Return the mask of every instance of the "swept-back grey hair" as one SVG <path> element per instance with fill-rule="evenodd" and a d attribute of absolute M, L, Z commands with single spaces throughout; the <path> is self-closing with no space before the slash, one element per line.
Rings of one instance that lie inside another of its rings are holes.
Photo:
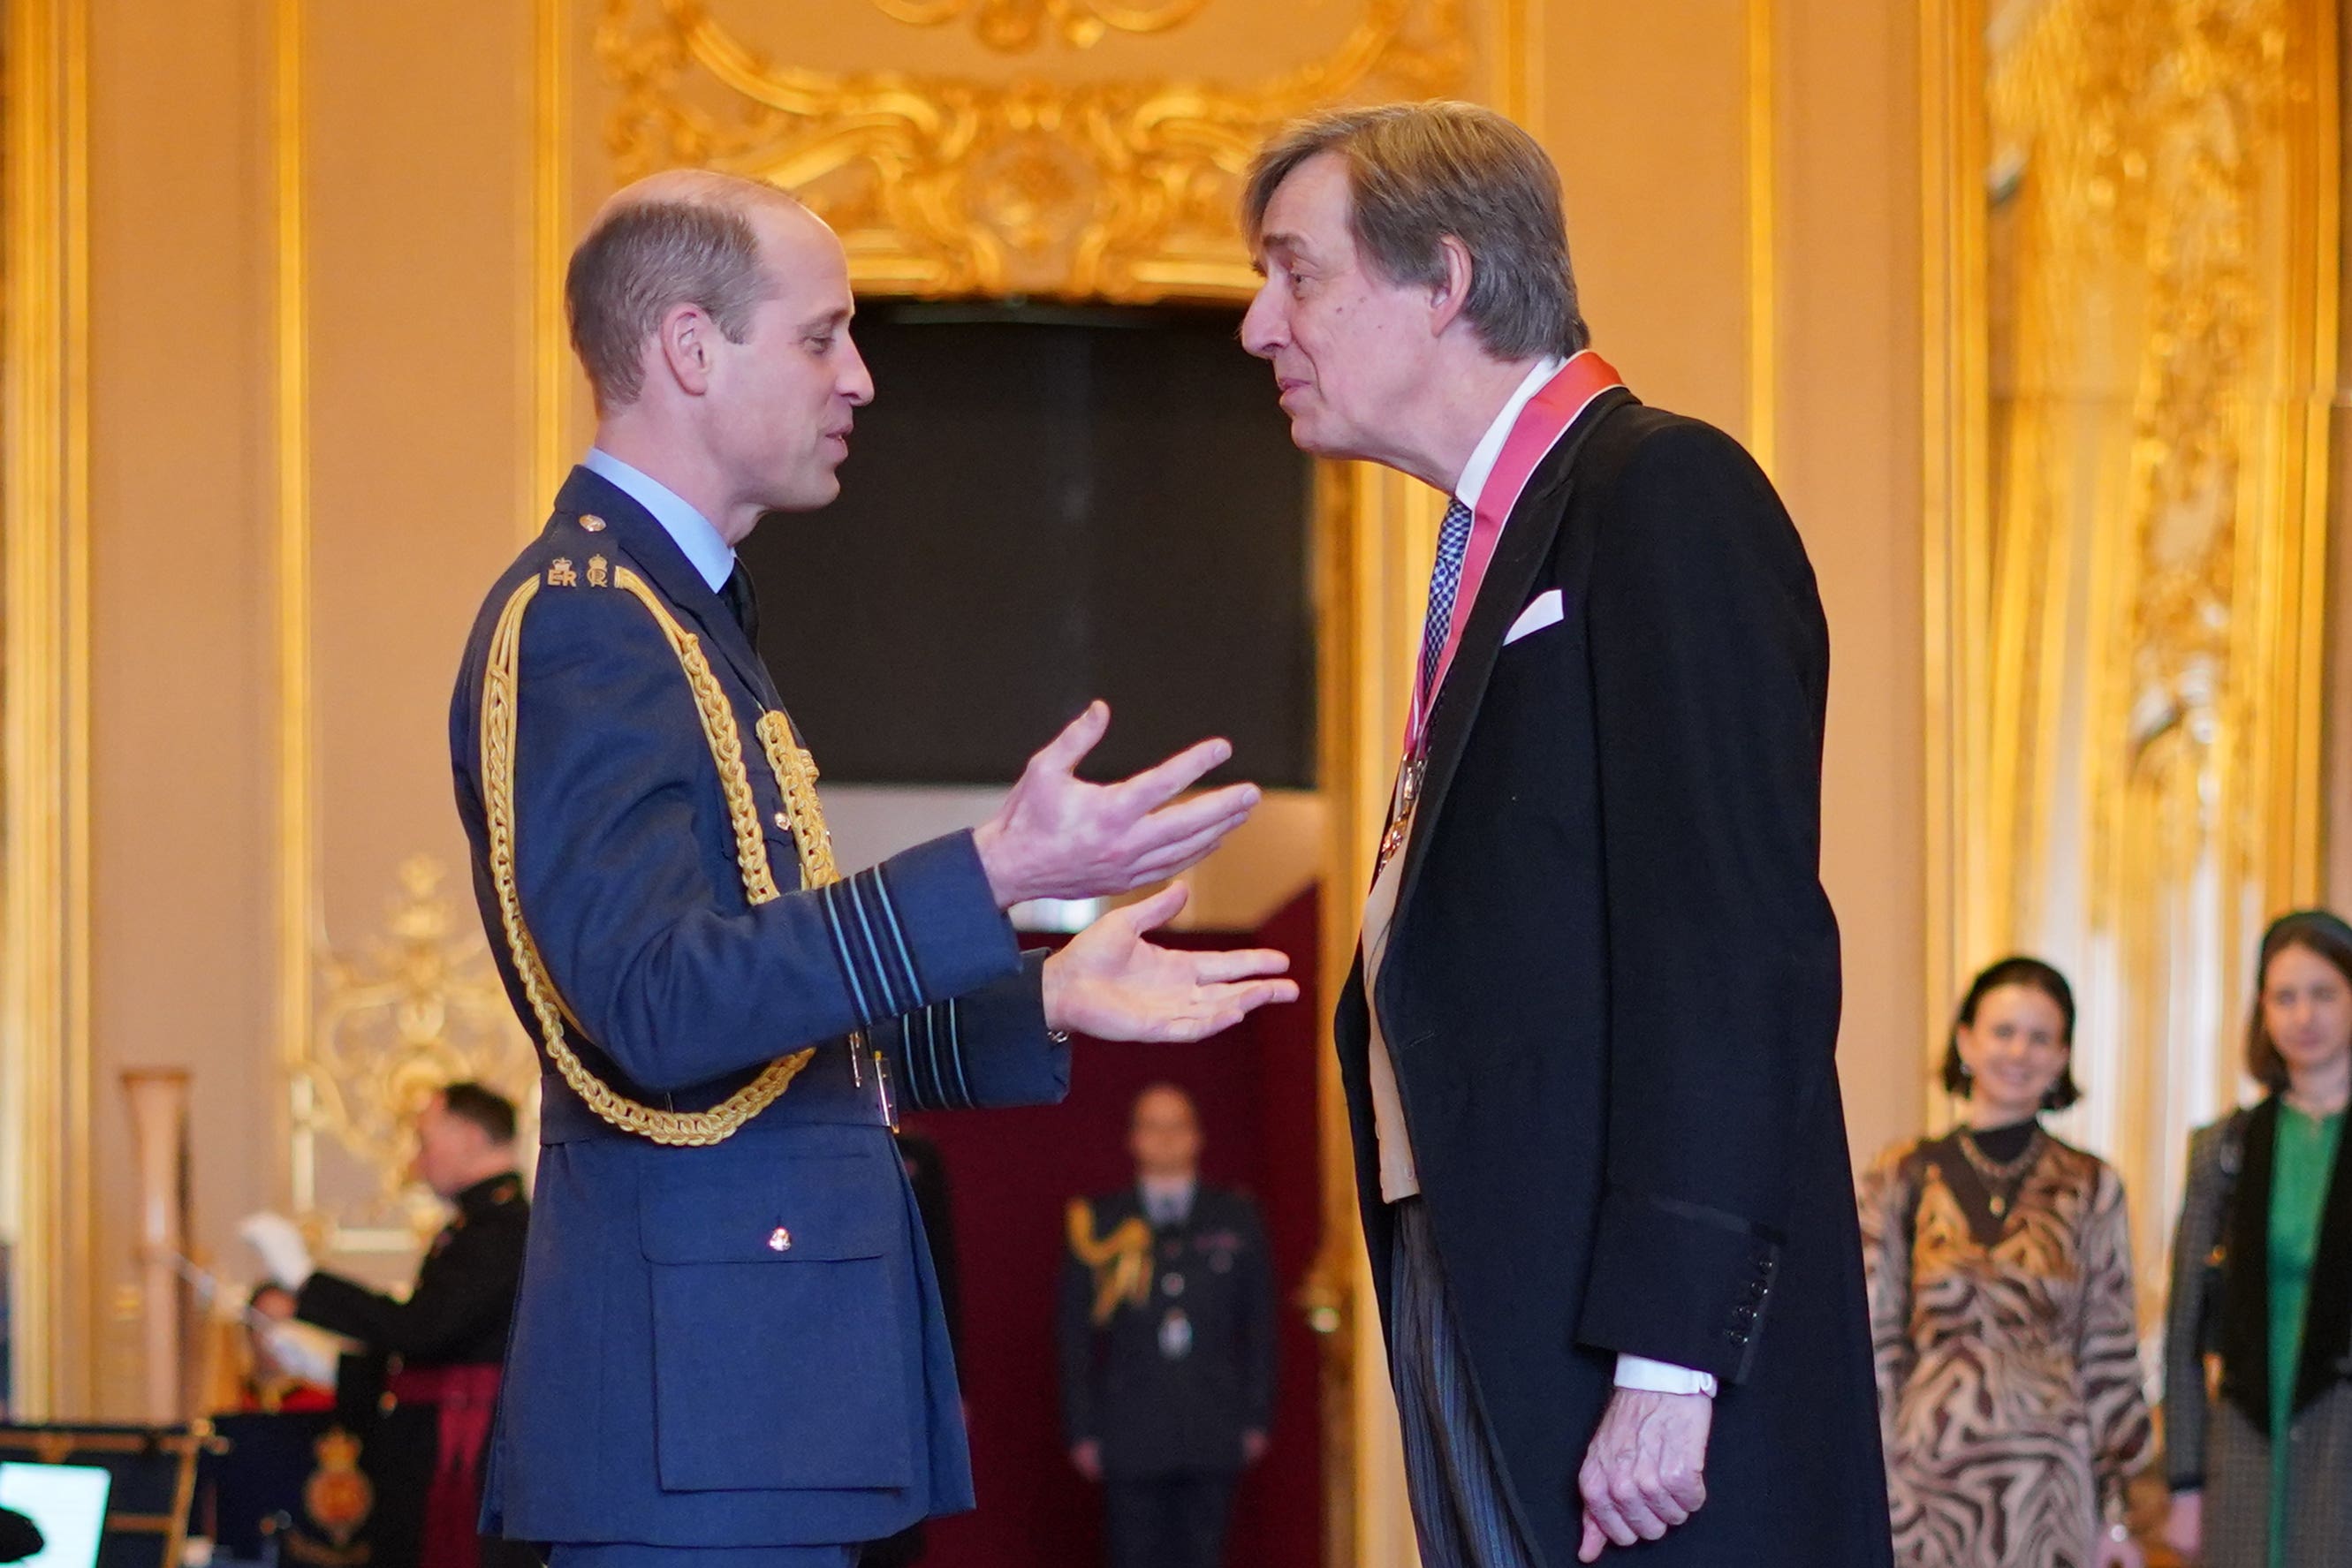
<path fill-rule="evenodd" d="M 1283 130 L 1257 154 L 1247 175 L 1243 200 L 1243 228 L 1254 251 L 1261 245 L 1266 210 L 1280 184 L 1304 162 L 1328 151 L 1345 159 L 1351 195 L 1350 230 L 1360 253 L 1379 277 L 1391 284 L 1438 284 L 1446 277 L 1442 241 L 1449 235 L 1460 241 L 1472 261 L 1472 283 L 1464 311 L 1487 352 L 1505 361 L 1547 354 L 1573 355 L 1588 346 L 1591 335 L 1580 314 L 1568 245 L 1557 169 L 1534 138 L 1507 118 L 1474 104 L 1440 100 L 1333 111 L 1299 120 Z"/>

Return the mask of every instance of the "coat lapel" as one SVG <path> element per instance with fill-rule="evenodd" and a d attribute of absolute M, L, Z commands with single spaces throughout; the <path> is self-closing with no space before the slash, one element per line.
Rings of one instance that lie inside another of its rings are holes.
<path fill-rule="evenodd" d="M 618 544 L 655 588 L 709 647 L 716 649 L 763 706 L 779 707 L 772 677 L 726 602 L 709 585 L 658 521 L 625 491 L 585 467 L 575 467 L 557 501 L 558 515 L 592 513 L 604 517 L 617 537 Z"/>
<path fill-rule="evenodd" d="M 1504 528 L 1431 717 L 1426 769 L 1401 874 L 1396 920 L 1410 904 L 1423 864 L 1506 635 L 1553 549 L 1572 487 L 1575 461 L 1586 439 L 1618 408 L 1634 401 L 1622 387 L 1601 394 L 1532 474 Z M 1581 606 L 1566 606 L 1569 615 L 1581 614 Z"/>
<path fill-rule="evenodd" d="M 2224 1234 L 2222 1322 L 2220 1346 L 2224 1371 L 2223 1392 L 2260 1431 L 2269 1432 L 2269 1309 L 2268 1244 L 2279 1101 L 2274 1094 L 2252 1108 L 2245 1124 L 2241 1169 L 2234 1183 Z"/>
<path fill-rule="evenodd" d="M 2352 1356 L 2352 1156 L 2339 1145 L 2322 1213 L 2305 1307 L 2305 1328 L 2294 1399 L 2299 1411 L 2347 1375 L 2347 1356 Z"/>

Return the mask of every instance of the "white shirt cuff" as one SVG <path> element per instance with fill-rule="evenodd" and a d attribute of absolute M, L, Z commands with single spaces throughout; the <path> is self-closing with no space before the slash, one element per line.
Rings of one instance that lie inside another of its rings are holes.
<path fill-rule="evenodd" d="M 1712 1375 L 1667 1363 L 1629 1354 L 1619 1354 L 1614 1379 L 1616 1387 L 1643 1391 L 1684 1395 L 1700 1394 L 1713 1398 L 1718 1392 L 1718 1380 Z"/>

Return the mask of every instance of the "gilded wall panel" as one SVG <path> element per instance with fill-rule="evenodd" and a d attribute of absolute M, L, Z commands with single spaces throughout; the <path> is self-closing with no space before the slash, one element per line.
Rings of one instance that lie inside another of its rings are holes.
<path fill-rule="evenodd" d="M 1945 508 L 1931 542 L 1930 608 L 1943 616 L 1949 906 L 1937 1007 L 1975 966 L 2011 948 L 2044 952 L 2074 977 L 2084 1015 L 2075 1059 L 2091 1097 L 2072 1130 L 2119 1163 L 2137 1195 L 2143 1262 L 2155 1270 L 2187 1130 L 2236 1096 L 2240 1080 L 2228 1040 L 2246 1002 L 2250 950 L 2264 919 L 2316 889 L 2324 413 L 2334 356 L 2335 9 L 2331 0 L 2203 0 L 2154 8 L 2120 0 L 2007 0 L 1984 13 L 1953 4 L 1930 45 L 1931 158 L 1931 322 L 1947 335 L 1932 391 L 1951 396 L 1934 497 Z"/>
<path fill-rule="evenodd" d="M 1364 97 L 1423 97 L 1459 89 L 1469 51 L 1457 0 L 1368 0 L 1327 52 L 1300 57 L 1293 33 L 1262 22 L 1256 45 L 1229 54 L 1250 68 L 1214 78 L 1130 65 L 1041 74 L 1026 65 L 975 62 L 959 74 L 811 67 L 796 57 L 772 15 L 755 27 L 752 10 L 684 0 L 608 0 L 596 37 L 597 54 L 621 94 L 610 137 L 620 179 L 677 164 L 721 167 L 778 183 L 798 192 L 841 233 L 859 287 L 909 295 L 1045 295 L 1132 301 L 1244 294 L 1255 282 L 1232 220 L 1242 172 L 1263 137 L 1281 121 L 1315 108 Z M 1007 19 L 1097 18 L 1146 9 L 1072 5 L 999 7 Z M 897 7 L 908 23 L 949 9 Z"/>

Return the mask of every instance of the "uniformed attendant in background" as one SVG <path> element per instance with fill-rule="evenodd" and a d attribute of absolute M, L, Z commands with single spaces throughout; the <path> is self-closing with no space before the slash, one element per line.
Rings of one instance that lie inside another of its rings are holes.
<path fill-rule="evenodd" d="M 477 1533 L 482 1459 L 493 1419 L 502 1359 L 519 1291 L 530 1209 L 515 1159 L 516 1108 L 506 1097 L 476 1082 L 456 1082 L 435 1094 L 417 1117 L 415 1175 L 456 1210 L 421 1262 L 414 1288 L 404 1301 L 317 1269 L 297 1228 L 282 1215 L 257 1214 L 240 1227 L 276 1281 L 255 1297 L 255 1310 L 272 1318 L 295 1319 L 349 1337 L 387 1362 L 385 1390 L 402 1403 L 436 1406 L 438 1414 L 435 1474 L 425 1505 L 425 1561 L 435 1568 L 473 1568 L 478 1562 L 536 1561 L 502 1556 L 502 1542 L 482 1543 Z"/>
<path fill-rule="evenodd" d="M 1138 1172 L 1134 1187 L 1073 1202 L 1058 1318 L 1066 1429 L 1074 1465 L 1104 1486 L 1108 1560 L 1113 1568 L 1215 1568 L 1221 1563 L 1232 1494 L 1240 1472 L 1265 1450 L 1275 1385 L 1276 1324 L 1271 1270 L 1259 1211 L 1248 1195 L 1201 1185 L 1197 1170 L 1202 1138 L 1194 1103 L 1181 1089 L 1163 1083 L 1144 1090 L 1133 1106 L 1129 1144 Z"/>

